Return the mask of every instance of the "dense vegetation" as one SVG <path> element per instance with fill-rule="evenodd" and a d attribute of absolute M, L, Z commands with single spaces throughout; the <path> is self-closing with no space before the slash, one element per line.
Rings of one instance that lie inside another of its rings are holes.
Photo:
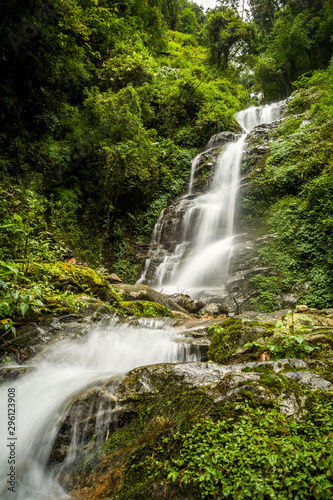
<path fill-rule="evenodd" d="M 177 432 L 170 437 L 164 438 L 162 446 L 158 447 L 152 456 L 147 457 L 146 464 L 150 475 L 174 482 L 184 488 L 198 488 L 202 498 L 253 499 L 259 500 L 268 499 L 288 500 L 292 498 L 303 499 L 330 499 L 332 494 L 332 451 L 330 434 L 332 430 L 332 403 L 328 397 L 324 404 L 312 403 L 311 411 L 306 412 L 304 420 L 298 423 L 291 421 L 274 408 L 251 407 L 248 402 L 230 405 L 230 416 L 221 420 L 205 419 L 201 420 L 187 433 Z"/>
<path fill-rule="evenodd" d="M 105 265 L 127 280 L 135 280 L 140 266 L 135 257 L 137 245 L 146 241 L 162 208 L 186 186 L 191 158 L 213 133 L 238 128 L 232 114 L 249 103 L 286 97 L 299 88 L 291 106 L 292 113 L 303 113 L 307 95 L 310 107 L 307 115 L 315 125 L 308 139 L 306 130 L 295 132 L 301 118 L 289 118 L 280 133 L 286 140 L 273 146 L 269 162 L 269 177 L 274 183 L 274 192 L 280 196 L 271 212 L 272 228 L 280 234 L 276 260 L 281 263 L 280 287 L 287 288 L 312 276 L 307 294 L 312 305 L 322 306 L 332 304 L 331 251 L 328 242 L 331 234 L 330 157 L 330 134 L 332 79 L 329 64 L 332 52 L 333 8 L 329 0 L 269 2 L 251 0 L 248 11 L 233 1 L 220 1 L 216 8 L 205 13 L 200 6 L 188 0 L 55 0 L 51 2 L 13 0 L 1 5 L 1 40 L 0 75 L 1 93 L 0 150 L 1 202 L 0 215 L 1 305 L 0 316 L 7 326 L 35 308 L 36 315 L 47 291 L 27 273 L 32 262 L 50 263 L 68 258 L 67 247 L 73 249 L 76 259 L 92 266 Z M 258 285 L 258 293 L 270 294 L 271 282 L 264 286 Z M 297 244 L 291 249 L 290 238 L 297 233 Z M 298 153 L 309 140 L 313 147 Z M 325 143 L 319 154 L 316 149 L 318 142 Z M 273 298 L 267 307 L 275 307 Z M 289 262 L 288 273 L 282 269 Z"/>
<path fill-rule="evenodd" d="M 264 216 L 270 231 L 277 235 L 271 245 L 261 249 L 261 264 L 273 266 L 276 270 L 275 276 L 256 275 L 251 281 L 257 290 L 257 296 L 252 300 L 255 310 L 270 311 L 278 308 L 278 294 L 289 293 L 310 306 L 319 308 L 332 307 L 333 299 L 332 264 L 332 166 L 332 127 L 333 67 L 331 63 L 326 71 L 318 71 L 312 76 L 308 78 L 303 77 L 299 84 L 300 88 L 294 92 L 286 119 L 275 132 L 264 170 L 256 176 L 257 186 L 249 200 L 247 217 L 254 218 Z"/>

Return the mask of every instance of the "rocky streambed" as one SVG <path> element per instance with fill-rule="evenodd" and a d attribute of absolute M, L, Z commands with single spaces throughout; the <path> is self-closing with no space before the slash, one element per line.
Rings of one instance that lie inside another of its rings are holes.
<path fill-rule="evenodd" d="M 132 316 L 118 320 L 112 319 L 112 313 L 90 299 L 96 310 L 91 314 L 66 315 L 34 328 L 35 346 L 30 345 L 30 361 L 21 367 L 7 367 L 0 370 L 2 383 L 19 383 L 36 371 L 43 356 L 51 356 L 53 346 L 62 346 L 58 357 L 62 359 L 66 351 L 69 363 L 82 365 L 81 347 L 86 343 L 84 363 L 101 371 L 100 359 L 95 366 L 94 348 L 103 357 L 104 369 L 72 396 L 65 398 L 58 410 L 59 414 L 52 445 L 48 452 L 47 466 L 73 498 L 144 499 L 148 498 L 201 499 L 201 493 L 195 488 L 148 473 L 147 457 L 152 456 L 159 447 L 169 448 L 165 441 L 177 431 L 186 433 L 199 422 L 211 419 L 216 422 L 242 413 L 238 406 L 245 403 L 254 408 L 275 409 L 288 421 L 301 422 L 314 405 L 333 402 L 333 309 L 318 310 L 300 306 L 293 310 L 282 310 L 271 313 L 246 312 L 232 317 L 217 313 L 206 319 L 198 319 L 188 312 L 181 317 L 147 318 Z M 137 368 L 120 370 L 119 362 L 128 356 L 128 351 L 120 351 L 117 342 L 129 335 L 132 349 L 147 353 L 133 365 Z M 100 333 L 89 347 L 91 327 Z M 124 298 L 139 291 L 126 289 Z M 163 331 L 172 331 L 170 344 Z M 167 346 L 166 354 L 160 358 L 163 346 Z M 134 302 L 146 297 L 135 295 Z M 120 335 L 112 337 L 118 327 Z M 149 356 L 155 350 L 159 351 L 158 355 Z M 142 291 L 149 293 L 149 286 Z M 154 360 L 165 359 L 162 363 Z"/>

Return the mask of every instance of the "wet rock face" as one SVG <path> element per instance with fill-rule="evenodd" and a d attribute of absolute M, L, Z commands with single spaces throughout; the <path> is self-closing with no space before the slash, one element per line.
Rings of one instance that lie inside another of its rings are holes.
<path fill-rule="evenodd" d="M 226 131 L 218 134 L 212 137 L 207 146 L 207 150 L 200 154 L 200 158 L 194 173 L 192 188 L 192 193 L 198 194 L 207 190 L 210 186 L 215 165 L 222 151 L 225 144 L 231 142 L 236 142 L 241 135 Z"/>
<path fill-rule="evenodd" d="M 235 224 L 244 227 L 243 218 L 249 219 L 249 214 L 251 214 L 251 205 L 249 201 L 258 198 L 262 201 L 263 208 L 263 212 L 269 192 L 270 186 L 268 182 L 262 182 L 266 164 L 266 160 L 269 155 L 270 143 L 273 139 L 274 128 L 281 123 L 279 121 L 271 124 L 257 127 L 247 136 L 244 147 L 241 165 L 240 180 L 240 186 L 238 198 L 238 209 Z"/>
<path fill-rule="evenodd" d="M 94 386 L 87 389 L 70 403 L 64 413 L 61 419 L 58 433 L 49 460 L 49 464 L 59 463 L 63 462 L 70 453 L 76 460 L 80 460 L 80 455 L 84 446 L 91 443 L 94 445 L 102 443 L 108 435 L 123 425 L 129 420 L 126 407 L 120 408 L 114 395 L 115 387 L 119 384 L 120 378 L 113 377 L 105 382 L 98 383 Z"/>
<path fill-rule="evenodd" d="M 31 373 L 35 371 L 35 367 L 25 367 L 21 366 L 23 367 L 4 367 L 0 369 L 0 385 L 5 384 L 7 384 L 16 380 L 24 375 L 28 373 Z"/>
<path fill-rule="evenodd" d="M 62 316 L 48 319 L 22 327 L 17 330 L 17 335 L 10 343 L 11 349 L 15 351 L 15 357 L 19 363 L 23 362 L 39 353 L 43 347 L 51 342 L 68 338 L 76 338 L 84 336 L 90 331 L 92 323 L 103 321 L 104 318 L 108 319 L 115 314 L 108 305 L 95 298 L 84 296 L 80 296 L 81 306 L 78 313 L 74 314 L 66 314 Z"/>

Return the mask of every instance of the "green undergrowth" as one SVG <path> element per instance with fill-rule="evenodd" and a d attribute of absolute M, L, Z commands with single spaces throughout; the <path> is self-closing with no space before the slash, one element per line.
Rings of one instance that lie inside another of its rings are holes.
<path fill-rule="evenodd" d="M 274 499 L 287 500 L 291 498 L 306 499 L 330 499 L 333 491 L 332 441 L 333 435 L 333 400 L 331 394 L 326 399 L 325 404 L 316 402 L 313 395 L 307 405 L 311 411 L 307 412 L 301 422 L 289 421 L 274 408 L 251 407 L 247 402 L 237 403 L 234 408 L 239 412 L 237 419 L 233 416 L 219 420 L 204 419 L 199 422 L 187 433 L 178 432 L 169 437 L 162 439 L 162 445 L 156 448 L 153 454 L 139 465 L 144 466 L 152 479 L 172 482 L 185 492 L 187 487 L 198 488 L 202 498 L 251 499 Z"/>
<path fill-rule="evenodd" d="M 305 340 L 303 335 L 297 335 L 278 333 L 271 340 L 265 339 L 265 343 L 260 343 L 255 341 L 247 344 L 243 347 L 255 347 L 259 348 L 259 353 L 268 352 L 271 354 L 272 359 L 298 358 L 300 359 L 308 357 L 313 353 L 321 350 L 320 345 L 312 346 Z"/>
<path fill-rule="evenodd" d="M 259 359 L 261 354 L 267 354 L 273 360 L 292 358 L 305 359 L 329 359 L 332 355 L 333 339 L 332 332 L 324 328 L 319 331 L 313 329 L 314 321 L 312 317 L 289 310 L 280 320 L 274 323 L 262 323 L 258 321 L 243 321 L 239 319 L 228 318 L 221 325 L 215 324 L 206 330 L 212 335 L 207 358 L 221 364 L 233 362 L 252 361 Z M 266 368 L 261 364 L 257 371 L 270 370 Z M 252 371 L 252 368 L 245 368 L 246 371 Z"/>

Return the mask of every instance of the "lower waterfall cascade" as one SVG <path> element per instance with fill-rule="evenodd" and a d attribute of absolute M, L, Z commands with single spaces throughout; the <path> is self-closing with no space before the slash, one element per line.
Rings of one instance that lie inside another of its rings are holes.
<path fill-rule="evenodd" d="M 0 388 L 0 396 L 3 403 L 7 401 L 11 389 L 15 390 L 15 401 L 16 407 L 14 436 L 9 435 L 7 404 L 1 404 L 0 422 L 2 449 L 9 451 L 0 457 L 1 480 L 0 487 L 0 499 L 5 500 L 61 500 L 70 498 L 59 484 L 57 478 L 66 466 L 75 460 L 75 436 L 72 436 L 72 445 L 61 467 L 53 467 L 48 464 L 51 451 L 59 429 L 59 424 L 68 405 L 76 396 L 96 382 L 114 378 L 115 389 L 125 373 L 139 366 L 161 363 L 189 362 L 198 360 L 198 354 L 191 352 L 191 345 L 182 342 L 182 337 L 177 330 L 168 325 L 167 321 L 155 319 L 142 321 L 141 326 L 125 325 L 114 319 L 107 319 L 97 325 L 92 323 L 90 333 L 86 336 L 75 339 L 61 340 L 47 346 L 25 366 L 33 366 L 32 372 L 22 376 L 19 380 L 7 383 Z M 15 448 L 15 494 L 9 490 L 11 466 L 8 462 L 11 442 Z M 107 422 L 103 422 L 102 414 L 95 431 L 99 433 L 103 424 L 107 427 L 112 417 L 112 393 L 111 395 Z"/>
<path fill-rule="evenodd" d="M 147 284 L 160 291 L 167 293 L 185 292 L 193 297 L 201 299 L 203 292 L 209 288 L 220 287 L 227 275 L 230 261 L 234 248 L 234 221 L 237 193 L 239 186 L 239 173 L 246 136 L 256 127 L 273 123 L 279 120 L 283 113 L 286 100 L 261 107 L 251 107 L 237 113 L 235 117 L 243 130 L 244 134 L 235 134 L 235 140 L 226 143 L 217 160 L 210 184 L 205 192 L 193 195 L 193 186 L 196 170 L 200 162 L 200 156 L 219 144 L 219 134 L 212 137 L 203 151 L 196 156 L 192 162 L 188 192 L 171 206 L 163 210 L 154 228 L 149 251 L 142 274 L 136 284 Z M 172 243 L 171 248 L 167 248 L 161 244 L 162 233 L 167 231 L 171 235 Z M 172 211 L 173 222 L 168 221 L 165 214 Z M 159 262 L 152 271 L 152 261 Z"/>

